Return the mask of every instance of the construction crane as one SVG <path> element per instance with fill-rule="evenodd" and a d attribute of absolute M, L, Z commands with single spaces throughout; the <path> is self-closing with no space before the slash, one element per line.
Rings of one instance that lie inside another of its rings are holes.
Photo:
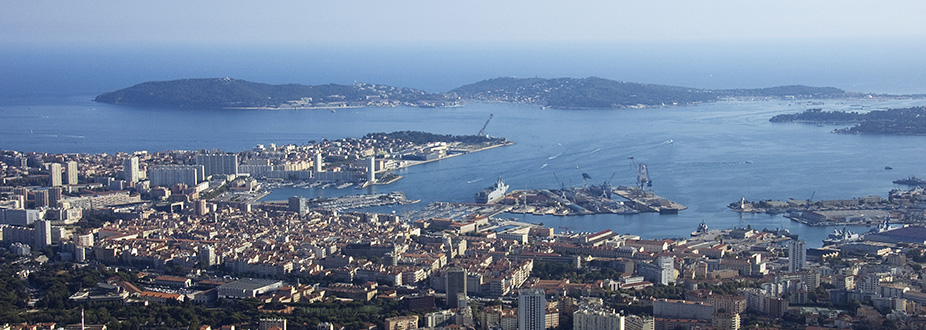
<path fill-rule="evenodd" d="M 476 135 L 479 136 L 483 136 L 484 134 L 484 132 L 487 126 L 493 117 L 495 115 L 491 113 L 489 117 L 480 130 Z"/>

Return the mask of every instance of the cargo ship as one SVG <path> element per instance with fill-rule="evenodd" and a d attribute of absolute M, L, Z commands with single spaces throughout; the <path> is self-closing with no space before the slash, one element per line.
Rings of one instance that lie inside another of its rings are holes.
<path fill-rule="evenodd" d="M 484 204 L 490 204 L 495 202 L 499 200 L 504 197 L 509 187 L 507 184 L 506 185 L 500 176 L 497 181 L 494 185 L 479 192 L 475 196 L 475 203 Z"/>

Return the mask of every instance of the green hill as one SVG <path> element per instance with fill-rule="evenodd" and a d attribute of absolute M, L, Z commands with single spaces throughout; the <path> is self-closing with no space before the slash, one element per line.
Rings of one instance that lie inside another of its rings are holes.
<path fill-rule="evenodd" d="M 106 103 L 145 106 L 220 108 L 230 107 L 337 106 L 417 105 L 439 105 L 445 101 L 443 96 L 412 89 L 370 84 L 340 85 L 336 84 L 318 85 L 313 86 L 294 84 L 272 85 L 228 78 L 211 78 L 207 79 L 189 79 L 146 82 L 127 88 L 99 95 L 93 101 Z"/>
<path fill-rule="evenodd" d="M 226 78 L 196 79 L 145 82 L 131 87 L 99 95 L 94 100 L 98 102 L 142 106 L 206 108 L 324 108 L 376 106 L 380 107 L 399 106 L 439 107 L 457 105 L 458 100 L 481 102 L 518 102 L 563 109 L 622 108 L 682 105 L 716 101 L 725 98 L 758 97 L 763 98 L 773 97 L 818 98 L 847 96 L 843 90 L 829 87 L 785 86 L 756 89 L 716 90 L 625 82 L 594 77 L 584 78 L 509 78 L 490 79 L 459 87 L 443 94 L 434 94 L 415 89 L 369 84 L 340 85 L 332 84 L 311 86 L 295 84 L 273 85 Z"/>
<path fill-rule="evenodd" d="M 531 78 L 514 78 L 506 77 L 486 80 L 454 89 L 451 92 L 465 99 L 481 101 L 532 103 L 547 107 L 569 109 L 594 108 L 622 108 L 644 106 L 680 105 L 714 101 L 728 97 L 780 97 L 791 96 L 799 98 L 831 97 L 844 96 L 844 91 L 829 87 L 786 86 L 756 89 L 711 90 L 684 87 L 624 82 L 594 77 L 584 78 L 557 78 L 553 79 Z"/>

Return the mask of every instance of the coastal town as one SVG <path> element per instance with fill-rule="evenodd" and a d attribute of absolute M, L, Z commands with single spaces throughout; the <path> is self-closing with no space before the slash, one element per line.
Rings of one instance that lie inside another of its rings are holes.
<path fill-rule="evenodd" d="M 923 270 L 926 228 L 916 225 L 922 214 L 922 188 L 892 192 L 888 201 L 873 197 L 852 200 L 850 211 L 882 209 L 899 203 L 907 206 L 901 222 L 894 209 L 870 216 L 877 227 L 862 235 L 836 229 L 833 239 L 819 249 L 787 231 L 747 227 L 712 229 L 703 224 L 686 237 L 647 239 L 645 233 L 577 232 L 498 217 L 502 212 L 557 214 L 677 212 L 685 207 L 646 191 L 648 180 L 640 180 L 635 187 L 611 187 L 608 183 L 568 189 L 509 191 L 503 179 L 475 195 L 473 204 L 434 203 L 407 215 L 364 211 L 371 206 L 416 203 L 400 192 L 313 199 L 295 196 L 283 201 L 262 201 L 269 189 L 287 186 L 357 188 L 400 180 L 394 170 L 512 144 L 505 139 L 482 136 L 445 136 L 419 132 L 371 133 L 362 138 L 316 141 L 301 145 L 262 145 L 237 153 L 214 150 L 86 154 L 52 154 L 0 150 L 0 236 L 4 294 L 0 296 L 0 329 L 505 329 L 565 329 L 926 328 L 926 274 Z M 737 211 L 752 212 L 788 208 L 803 219 L 836 216 L 810 207 L 832 203 L 802 201 L 749 203 L 742 200 Z M 628 199 L 624 203 L 611 200 L 612 193 Z"/>

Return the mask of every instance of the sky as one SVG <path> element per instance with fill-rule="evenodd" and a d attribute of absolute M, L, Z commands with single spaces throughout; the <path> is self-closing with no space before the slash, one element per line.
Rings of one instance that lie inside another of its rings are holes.
<path fill-rule="evenodd" d="M 380 1 L 349 0 L 317 1 L 162 0 L 154 1 L 94 0 L 53 1 L 46 0 L 0 0 L 0 46 L 20 44 L 220 44 L 369 43 L 392 42 L 622 42 L 631 41 L 672 42 L 812 39 L 893 38 L 926 37 L 925 1 L 915 0 L 883 1 L 805 0 L 752 1 L 748 0 L 678 0 L 615 1 L 479 0 L 455 1 L 426 0 Z"/>
<path fill-rule="evenodd" d="M 556 78 L 596 76 L 616 80 L 706 88 L 753 88 L 794 84 L 840 87 L 848 90 L 885 93 L 926 93 L 926 19 L 926 0 L 875 1 L 867 0 L 655 0 L 633 1 L 468 0 L 464 1 L 428 0 L 375 1 L 369 0 L 282 0 L 278 1 L 204 0 L 127 1 L 123 0 L 0 0 L 0 95 L 33 95 L 47 93 L 91 94 L 152 80 L 226 76 L 260 82 L 308 84 L 370 82 L 441 92 L 468 83 L 499 76 Z"/>

